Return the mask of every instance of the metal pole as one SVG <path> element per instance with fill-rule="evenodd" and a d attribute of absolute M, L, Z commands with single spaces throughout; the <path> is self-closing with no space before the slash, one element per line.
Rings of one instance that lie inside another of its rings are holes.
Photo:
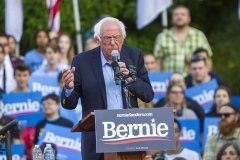
<path fill-rule="evenodd" d="M 8 130 L 5 135 L 5 140 L 6 150 L 6 154 L 7 160 L 12 160 L 11 144 L 11 138 L 10 133 Z"/>
<path fill-rule="evenodd" d="M 163 30 L 167 29 L 168 25 L 167 13 L 167 9 L 163 11 L 162 14 L 162 19 L 161 17 L 162 21 L 162 26 Z"/>
<path fill-rule="evenodd" d="M 80 17 L 78 5 L 78 0 L 72 0 L 73 5 L 74 17 L 75 27 L 76 37 L 77 49 L 78 53 L 81 53 L 83 51 L 82 42 L 81 30 L 80 23 Z"/>
<path fill-rule="evenodd" d="M 20 46 L 18 42 L 16 45 L 15 53 L 17 57 L 18 56 L 20 55 L 20 47 L 18 46 Z"/>

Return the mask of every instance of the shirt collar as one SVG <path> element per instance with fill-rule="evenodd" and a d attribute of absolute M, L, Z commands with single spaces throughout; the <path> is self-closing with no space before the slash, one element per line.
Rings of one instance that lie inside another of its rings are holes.
<path fill-rule="evenodd" d="M 188 31 L 188 36 L 192 36 L 194 33 L 193 29 L 191 29 L 193 28 L 189 26 Z M 172 28 L 169 30 L 169 34 L 170 36 L 175 38 L 175 37 L 173 33 L 173 28 Z"/>
<path fill-rule="evenodd" d="M 100 46 L 100 53 L 102 65 L 103 68 L 107 62 L 108 65 L 109 64 L 110 64 L 106 59 L 103 54 L 102 48 Z"/>

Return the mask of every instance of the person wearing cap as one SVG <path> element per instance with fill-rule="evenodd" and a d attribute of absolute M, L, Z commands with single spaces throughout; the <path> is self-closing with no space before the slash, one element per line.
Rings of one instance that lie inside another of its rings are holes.
<path fill-rule="evenodd" d="M 216 158 L 216 156 L 219 150 L 222 146 L 223 145 L 228 142 L 237 142 L 237 143 L 240 147 L 240 132 L 239 123 L 240 119 L 239 118 L 240 110 L 238 106 L 232 102 L 230 102 L 221 106 L 219 111 L 219 115 L 220 119 L 218 123 L 218 132 L 207 139 L 207 141 L 205 147 L 203 159 L 206 160 L 215 160 Z"/>

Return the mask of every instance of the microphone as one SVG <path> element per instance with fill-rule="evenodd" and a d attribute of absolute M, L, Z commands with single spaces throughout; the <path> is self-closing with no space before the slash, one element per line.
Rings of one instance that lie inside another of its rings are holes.
<path fill-rule="evenodd" d="M 111 55 L 113 59 L 113 61 L 114 61 L 118 62 L 118 58 L 119 54 L 117 50 L 112 50 Z"/>
<path fill-rule="evenodd" d="M 122 71 L 121 71 L 119 66 L 117 62 L 115 61 L 114 60 L 111 64 L 112 67 L 114 71 L 115 77 L 114 76 L 116 84 L 118 85 L 119 84 L 118 82 L 119 78 L 121 81 L 124 81 L 123 75 Z"/>
<path fill-rule="evenodd" d="M 7 124 L 1 129 L 0 130 L 0 135 L 3 135 L 8 131 L 18 124 L 18 121 L 17 120 L 13 120 Z"/>
<path fill-rule="evenodd" d="M 126 62 L 126 66 L 129 71 L 129 76 L 134 80 L 132 81 L 136 81 L 137 76 L 137 72 L 135 71 L 136 67 L 134 67 L 131 59 L 127 59 Z"/>

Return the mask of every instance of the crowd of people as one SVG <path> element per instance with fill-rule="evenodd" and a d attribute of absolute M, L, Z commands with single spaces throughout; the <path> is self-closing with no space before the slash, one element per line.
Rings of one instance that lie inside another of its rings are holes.
<path fill-rule="evenodd" d="M 117 88 L 109 79 L 111 72 L 108 63 L 112 62 L 110 49 L 117 49 L 121 54 L 121 49 L 124 49 L 126 57 L 133 57 L 133 62 L 137 67 L 138 77 L 137 81 L 132 83 L 132 79 L 127 79 L 130 90 L 135 96 L 131 96 L 133 105 L 146 108 L 172 107 L 176 110 L 174 124 L 176 146 L 176 150 L 158 151 L 147 151 L 146 159 L 149 160 L 157 157 L 176 160 L 178 159 L 195 160 L 199 159 L 210 160 L 224 160 L 229 159 L 236 160 L 240 160 L 240 117 L 240 110 L 238 106 L 231 101 L 231 91 L 228 84 L 217 74 L 212 72 L 213 67 L 212 58 L 213 53 L 204 33 L 197 29 L 189 26 L 191 20 L 190 11 L 186 6 L 180 5 L 173 9 L 172 14 L 172 28 L 163 31 L 157 37 L 153 49 L 153 53 L 146 53 L 143 58 L 141 51 L 135 48 L 123 45 L 123 41 L 126 36 L 124 25 L 117 20 L 105 15 L 99 19 L 94 28 L 94 32 L 90 29 L 86 36 L 85 51 L 74 58 L 76 54 L 71 38 L 68 34 L 64 34 L 56 35 L 44 29 L 38 30 L 34 36 L 35 48 L 21 56 L 15 55 L 16 43 L 15 37 L 8 35 L 0 34 L 0 88 L 1 94 L 31 92 L 28 83 L 31 76 L 50 77 L 54 77 L 58 81 L 60 89 L 64 91 L 58 95 L 51 93 L 43 97 L 41 101 L 44 114 L 44 119 L 38 122 L 36 126 L 22 128 L 14 127 L 11 131 L 12 139 L 12 143 L 24 143 L 26 159 L 31 159 L 31 152 L 33 145 L 38 143 L 38 139 L 44 129 L 46 123 L 64 126 L 71 128 L 77 121 L 63 108 L 74 109 L 78 102 L 76 99 L 81 98 L 83 107 L 83 117 L 94 109 L 114 109 L 111 104 L 117 104 L 118 109 L 126 108 L 119 93 L 121 93 L 121 88 Z M 181 126 L 178 120 L 185 119 L 199 119 L 201 134 L 205 117 L 220 117 L 218 125 L 218 132 L 207 139 L 203 154 L 195 152 L 190 148 L 186 148 L 180 145 L 179 140 L 181 136 Z M 218 86 L 214 94 L 214 104 L 209 112 L 205 113 L 200 105 L 192 99 L 184 95 L 186 89 L 192 87 L 208 82 L 213 79 L 216 79 Z M 172 72 L 169 82 L 165 97 L 156 102 L 152 101 L 153 93 L 149 87 L 151 86 L 148 77 L 144 74 L 147 72 L 159 72 L 163 71 Z M 13 118 L 6 116 L 0 111 L 0 126 L 6 125 Z M 89 86 L 82 87 L 87 84 L 97 85 L 97 83 L 102 84 L 107 87 L 103 89 L 100 87 L 99 91 L 89 91 Z M 82 145 L 90 147 L 95 146 L 95 142 L 90 142 L 82 138 Z M 104 73 L 98 75 L 99 79 L 92 79 L 101 66 Z M 124 74 L 128 75 L 128 71 L 124 70 L 126 67 L 124 63 L 119 62 L 119 65 Z M 91 157 L 89 150 L 83 149 L 83 157 L 87 158 Z M 83 135 L 86 139 L 94 139 L 95 134 L 90 133 Z M 107 99 L 100 100 L 102 97 L 99 92 L 105 92 Z M 91 156 L 101 160 L 102 155 L 96 155 Z M 94 55 L 100 61 L 95 61 L 90 55 Z M 95 72 L 89 71 L 85 71 L 93 67 Z M 138 60 L 144 59 L 144 66 Z M 94 94 L 94 102 L 92 99 L 92 94 Z M 62 106 L 60 102 L 60 94 L 61 96 Z M 5 102 L 1 97 L 1 103 Z M 109 92 L 113 89 L 115 93 Z M 102 50 L 98 51 L 101 46 Z M 115 97 L 119 97 L 114 101 Z M 109 43 L 111 47 L 107 45 Z"/>

